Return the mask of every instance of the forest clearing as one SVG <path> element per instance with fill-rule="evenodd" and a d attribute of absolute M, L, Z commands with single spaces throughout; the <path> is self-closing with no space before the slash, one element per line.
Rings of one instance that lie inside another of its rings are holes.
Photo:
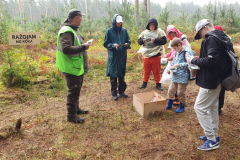
<path fill-rule="evenodd" d="M 194 81 L 189 83 L 187 91 L 187 106 L 185 112 L 180 114 L 175 113 L 175 106 L 172 110 L 159 114 L 153 115 L 146 119 L 142 118 L 133 108 L 132 103 L 132 95 L 137 93 L 146 92 L 154 90 L 163 96 L 167 98 L 167 91 L 168 85 L 163 85 L 164 91 L 158 91 L 155 87 L 152 79 L 148 87 L 142 91 L 138 88 L 141 83 L 141 76 L 142 62 L 136 58 L 129 68 L 126 77 L 128 88 L 126 92 L 130 98 L 113 101 L 110 93 L 109 84 L 109 80 L 105 75 L 105 65 L 94 65 L 90 68 L 90 72 L 86 75 L 80 97 L 81 107 L 90 110 L 90 114 L 83 116 L 86 120 L 85 124 L 79 125 L 69 123 L 66 119 L 66 110 L 65 101 L 66 89 L 59 92 L 54 90 L 48 89 L 52 82 L 47 80 L 35 85 L 31 91 L 27 91 L 15 88 L 9 89 L 1 87 L 0 97 L 1 101 L 1 108 L 0 113 L 2 117 L 0 121 L 1 127 L 0 134 L 6 138 L 1 137 L 0 142 L 1 151 L 0 154 L 1 159 L 197 159 L 239 159 L 239 150 L 240 146 L 239 142 L 240 122 L 239 116 L 240 102 L 239 97 L 240 93 L 239 89 L 233 93 L 226 91 L 225 103 L 219 124 L 219 134 L 221 138 L 220 149 L 206 153 L 198 150 L 196 147 L 202 143 L 197 137 L 203 134 L 195 113 L 193 107 L 199 88 Z M 22 119 L 22 129 L 18 132 L 10 132 L 8 127 L 13 127 L 20 116 Z M 235 49 L 239 56 L 240 51 L 238 43 Z"/>
<path fill-rule="evenodd" d="M 178 106 L 174 106 L 171 110 L 153 113 L 146 118 L 141 117 L 135 110 L 133 106 L 133 94 L 155 91 L 167 100 L 168 84 L 162 84 L 163 91 L 157 90 L 152 74 L 145 90 L 138 88 L 142 84 L 143 70 L 142 54 L 137 53 L 139 48 L 138 39 L 139 34 L 146 28 L 147 21 L 152 17 L 156 17 L 160 28 L 166 32 L 167 25 L 173 24 L 185 34 L 194 52 L 199 55 L 202 40 L 194 40 L 196 23 L 203 18 L 210 18 L 215 24 L 220 25 L 224 28 L 224 32 L 231 37 L 235 54 L 240 58 L 240 3 L 230 4 L 216 2 L 207 4 L 203 6 L 196 5 L 192 2 L 180 4 L 169 2 L 164 7 L 146 0 L 142 2 L 137 0 L 133 3 L 126 1 L 110 0 L 106 1 L 98 0 L 81 0 L 77 1 L 49 0 L 40 1 L 36 0 L 25 0 L 13 1 L 1 0 L 0 5 L 0 144 L 0 159 L 6 160 L 31 159 L 108 159 L 117 159 L 194 160 L 236 160 L 240 158 L 240 87 L 234 92 L 227 91 L 225 95 L 225 102 L 222 113 L 219 117 L 219 127 L 220 145 L 219 149 L 211 151 L 201 151 L 196 148 L 203 143 L 198 137 L 205 135 L 194 111 L 194 105 L 199 89 L 195 81 L 189 81 L 187 89 L 187 101 L 185 111 L 181 113 L 174 113 Z M 65 78 L 56 67 L 57 35 L 61 24 L 66 18 L 68 10 L 74 8 L 79 8 L 87 14 L 79 28 L 86 41 L 94 39 L 88 51 L 89 72 L 84 75 L 84 80 L 79 99 L 81 109 L 88 109 L 91 113 L 80 116 L 86 120 L 84 124 L 75 124 L 67 121 L 66 99 L 67 89 Z M 114 101 L 111 94 L 110 81 L 106 75 L 108 52 L 103 46 L 106 29 L 111 26 L 111 19 L 116 12 L 123 16 L 123 27 L 127 29 L 132 43 L 131 48 L 127 52 L 126 79 L 127 87 L 126 94 L 130 97 L 126 98 L 119 97 L 118 101 Z M 40 44 L 35 45 L 15 46 L 8 44 L 8 33 L 13 32 L 36 32 L 40 34 Z M 169 38 L 164 46 L 165 54 L 169 52 Z M 166 65 L 161 65 L 161 73 L 165 70 Z"/>

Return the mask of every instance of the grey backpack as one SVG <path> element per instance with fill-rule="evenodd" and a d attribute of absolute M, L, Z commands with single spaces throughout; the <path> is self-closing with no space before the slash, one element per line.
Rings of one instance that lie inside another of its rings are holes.
<path fill-rule="evenodd" d="M 233 92 L 238 88 L 240 88 L 240 74 L 239 61 L 238 63 L 239 57 L 234 54 L 231 50 L 228 50 L 227 53 L 230 59 L 231 65 L 230 72 L 231 72 L 228 77 L 227 77 L 223 80 L 221 84 L 222 84 L 223 87 L 227 90 L 231 90 Z"/>

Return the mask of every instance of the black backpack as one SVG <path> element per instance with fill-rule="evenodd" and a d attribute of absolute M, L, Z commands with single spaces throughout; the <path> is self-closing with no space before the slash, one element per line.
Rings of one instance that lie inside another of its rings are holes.
<path fill-rule="evenodd" d="M 229 73 L 227 77 L 223 79 L 222 83 L 221 83 L 223 87 L 227 90 L 231 90 L 233 92 L 238 88 L 240 88 L 240 75 L 239 60 L 238 62 L 239 58 L 234 52 L 233 52 L 229 49 L 226 51 L 225 49 L 224 52 L 227 53 L 231 64 L 230 64 L 231 66 L 229 70 Z"/>

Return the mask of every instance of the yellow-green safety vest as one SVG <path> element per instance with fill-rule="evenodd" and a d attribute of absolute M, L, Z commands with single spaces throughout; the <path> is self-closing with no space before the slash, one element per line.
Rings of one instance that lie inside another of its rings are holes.
<path fill-rule="evenodd" d="M 70 74 L 77 76 L 84 74 L 84 62 L 83 55 L 80 53 L 72 55 L 67 55 L 63 53 L 61 46 L 60 39 L 60 35 L 66 32 L 70 32 L 73 33 L 74 37 L 74 46 L 78 46 L 82 44 L 81 43 L 76 33 L 71 27 L 67 26 L 63 26 L 58 33 L 57 44 L 56 62 L 56 67 L 62 72 Z"/>

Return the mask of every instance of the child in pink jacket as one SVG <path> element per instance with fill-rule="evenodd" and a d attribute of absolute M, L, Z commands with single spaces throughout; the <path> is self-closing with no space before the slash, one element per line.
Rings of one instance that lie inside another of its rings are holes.
<path fill-rule="evenodd" d="M 172 48 L 171 47 L 171 40 L 176 37 L 176 38 L 180 38 L 182 41 L 183 46 L 187 47 L 191 47 L 187 40 L 187 37 L 180 32 L 177 28 L 172 25 L 168 25 L 167 28 L 167 36 L 170 40 L 170 42 L 168 48 L 171 48 L 171 51 L 165 55 L 162 56 L 162 58 L 168 58 L 168 62 L 170 62 L 171 64 L 171 62 L 176 55 L 176 51 Z"/>
<path fill-rule="evenodd" d="M 184 36 L 177 28 L 172 25 L 168 25 L 167 28 L 167 36 L 170 40 L 170 42 L 168 48 L 172 49 L 171 50 L 170 52 L 165 55 L 162 55 L 162 58 L 167 58 L 168 63 L 170 63 L 171 64 L 173 59 L 176 55 L 177 52 L 171 47 L 171 40 L 174 38 L 180 38 L 182 41 L 182 45 L 183 47 L 187 47 L 191 48 L 191 47 L 188 41 L 187 42 L 187 38 L 185 34 Z M 175 96 L 174 105 L 178 105 L 181 103 L 178 100 L 178 96 L 176 92 Z M 160 83 L 162 83 L 161 80 Z M 164 73 L 163 74 L 164 76 Z"/>

